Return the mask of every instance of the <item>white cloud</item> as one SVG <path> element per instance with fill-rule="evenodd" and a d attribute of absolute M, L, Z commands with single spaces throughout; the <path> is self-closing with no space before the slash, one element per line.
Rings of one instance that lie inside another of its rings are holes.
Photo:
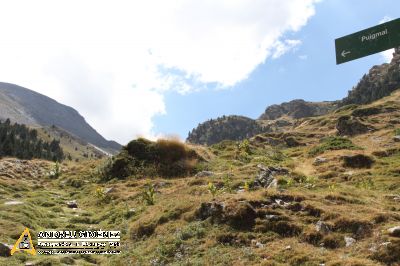
<path fill-rule="evenodd" d="M 299 57 L 298 55 L 299 59 L 303 60 L 307 60 L 308 59 L 308 55 L 299 55 Z"/>
<path fill-rule="evenodd" d="M 379 22 L 379 24 L 385 23 L 390 21 L 394 19 L 389 16 L 384 16 Z"/>
<path fill-rule="evenodd" d="M 393 57 L 394 49 L 390 49 L 380 53 L 381 56 L 383 61 L 386 63 L 390 63 Z"/>
<path fill-rule="evenodd" d="M 277 58 L 300 44 L 300 40 L 290 40 L 285 37 L 287 33 L 298 31 L 315 12 L 315 0 L 257 0 L 253 1 L 235 0 L 117 1 L 88 0 L 84 1 L 21 0 L 0 1 L 2 12 L 0 19 L 0 80 L 19 84 L 43 93 L 77 109 L 102 135 L 124 143 L 137 135 L 154 136 L 152 118 L 166 112 L 163 96 L 164 91 L 174 90 L 184 94 L 203 87 L 212 82 L 218 84 L 219 88 L 232 86 L 247 78 L 255 68 L 269 58 Z"/>
<path fill-rule="evenodd" d="M 394 49 L 390 49 L 380 53 L 382 59 L 385 63 L 389 63 L 392 59 L 393 57 Z M 385 23 L 394 19 L 389 16 L 384 16 L 379 22 L 379 24 Z"/>
<path fill-rule="evenodd" d="M 289 40 L 279 41 L 279 40 L 273 45 L 274 51 L 272 55 L 272 58 L 275 59 L 280 57 L 284 54 L 291 50 L 295 49 L 297 47 L 301 44 L 301 41 L 299 40 Z"/>

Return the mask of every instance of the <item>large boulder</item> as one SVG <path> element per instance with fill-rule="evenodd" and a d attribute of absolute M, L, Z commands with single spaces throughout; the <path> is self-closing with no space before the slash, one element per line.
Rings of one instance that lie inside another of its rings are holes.
<path fill-rule="evenodd" d="M 336 126 L 337 131 L 339 136 L 353 136 L 366 133 L 374 129 L 370 126 L 366 125 L 361 122 L 356 118 L 349 116 L 343 116 L 338 119 Z"/>

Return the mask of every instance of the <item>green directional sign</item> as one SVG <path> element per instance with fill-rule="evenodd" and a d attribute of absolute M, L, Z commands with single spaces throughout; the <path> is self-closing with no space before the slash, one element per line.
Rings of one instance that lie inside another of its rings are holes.
<path fill-rule="evenodd" d="M 336 63 L 339 64 L 343 63 L 369 55 L 400 46 L 400 19 L 396 19 L 361 31 L 337 39 L 335 40 L 336 56 Z"/>

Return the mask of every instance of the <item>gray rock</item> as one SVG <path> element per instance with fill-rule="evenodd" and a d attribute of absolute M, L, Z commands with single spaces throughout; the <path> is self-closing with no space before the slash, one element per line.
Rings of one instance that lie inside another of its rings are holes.
<path fill-rule="evenodd" d="M 263 244 L 258 241 L 254 239 L 252 239 L 251 242 L 252 246 L 256 247 L 257 248 L 263 248 L 264 246 L 264 244 Z"/>
<path fill-rule="evenodd" d="M 210 171 L 200 171 L 202 172 L 198 172 L 195 176 L 196 177 L 206 177 L 213 176 L 214 174 L 214 172 Z"/>
<path fill-rule="evenodd" d="M 356 240 L 354 238 L 345 236 L 344 238 L 346 245 L 346 247 L 349 247 L 356 243 Z"/>
<path fill-rule="evenodd" d="M 343 116 L 338 119 L 336 126 L 337 131 L 338 129 L 338 135 L 343 136 L 353 136 L 366 133 L 374 129 L 370 126 L 366 125 L 361 122 L 357 118 L 349 116 Z"/>
<path fill-rule="evenodd" d="M 19 205 L 24 203 L 20 201 L 12 200 L 14 201 L 8 201 L 3 204 L 5 205 Z"/>
<path fill-rule="evenodd" d="M 272 182 L 269 184 L 267 188 L 277 188 L 278 184 L 278 183 L 277 179 L 273 178 Z"/>
<path fill-rule="evenodd" d="M 331 231 L 330 230 L 329 226 L 320 220 L 320 221 L 317 222 L 315 226 L 316 231 L 321 233 L 323 234 L 327 234 Z"/>
<path fill-rule="evenodd" d="M 328 161 L 325 157 L 316 157 L 313 163 L 313 165 L 319 165 L 324 163 Z"/>
<path fill-rule="evenodd" d="M 78 206 L 76 200 L 71 200 L 73 201 L 69 201 L 65 204 L 67 204 L 68 208 L 78 208 Z"/>
<path fill-rule="evenodd" d="M 396 142 L 400 142 L 400 135 L 397 135 L 393 137 L 393 140 Z"/>
<path fill-rule="evenodd" d="M 266 188 L 275 187 L 277 187 L 277 181 L 274 177 L 275 174 L 288 174 L 289 172 L 287 169 L 279 167 L 275 167 L 269 166 L 267 167 L 263 165 L 260 164 L 256 166 L 260 169 L 260 172 L 256 178 L 253 185 Z"/>
<path fill-rule="evenodd" d="M 114 191 L 114 187 L 109 187 L 111 188 L 105 188 L 104 190 L 105 195 L 106 194 L 110 193 Z"/>
<path fill-rule="evenodd" d="M 389 235 L 395 237 L 400 237 L 400 226 L 397 226 L 393 227 L 389 229 L 388 230 Z"/>
<path fill-rule="evenodd" d="M 10 251 L 11 253 L 12 246 L 2 243 L 0 243 L 0 256 L 3 257 L 7 257 L 11 256 Z"/>
<path fill-rule="evenodd" d="M 224 207 L 225 207 L 222 203 L 216 202 L 207 202 L 209 203 L 204 202 L 200 205 L 202 206 L 196 211 L 196 215 L 198 219 L 204 220 L 210 217 L 213 219 L 211 220 L 220 220 L 222 217 L 224 211 Z"/>

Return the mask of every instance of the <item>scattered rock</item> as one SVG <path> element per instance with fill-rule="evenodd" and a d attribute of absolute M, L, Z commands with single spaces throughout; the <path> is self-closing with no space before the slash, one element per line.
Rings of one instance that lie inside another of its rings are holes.
<path fill-rule="evenodd" d="M 349 247 L 356 243 L 356 240 L 354 238 L 345 236 L 344 238 L 346 245 L 346 247 Z"/>
<path fill-rule="evenodd" d="M 304 146 L 304 144 L 300 142 L 295 138 L 291 136 L 284 138 L 284 140 L 287 146 L 289 147 L 293 147 Z"/>
<path fill-rule="evenodd" d="M 280 217 L 278 215 L 270 214 L 271 215 L 266 215 L 265 218 L 270 221 L 276 221 L 280 220 Z"/>
<path fill-rule="evenodd" d="M 256 211 L 253 208 L 248 202 L 236 202 L 230 202 L 225 205 L 221 203 L 217 202 L 202 203 L 200 208 L 195 212 L 195 216 L 199 219 L 204 220 L 211 217 L 211 222 L 220 223 L 225 223 L 236 229 L 243 230 L 250 229 L 254 226 L 257 215 Z"/>
<path fill-rule="evenodd" d="M 263 248 L 264 246 L 264 244 L 263 244 L 258 241 L 254 239 L 252 239 L 251 242 L 252 246 L 256 247 L 257 248 Z"/>
<path fill-rule="evenodd" d="M 389 235 L 395 237 L 400 237 L 400 226 L 397 226 L 393 227 L 389 229 L 388 230 Z"/>
<path fill-rule="evenodd" d="M 202 172 L 198 172 L 195 176 L 196 177 L 206 177 L 213 176 L 214 174 L 214 172 L 210 171 L 200 171 Z"/>
<path fill-rule="evenodd" d="M 198 210 L 196 210 L 195 216 L 199 219 L 204 220 L 210 217 L 213 222 L 216 221 L 220 221 L 222 218 L 223 213 L 224 209 L 224 205 L 222 203 L 216 202 L 209 202 L 207 203 L 203 202 Z"/>
<path fill-rule="evenodd" d="M 24 203 L 20 201 L 12 200 L 14 201 L 8 201 L 3 204 L 5 205 L 19 205 Z"/>
<path fill-rule="evenodd" d="M 323 234 L 327 234 L 331 231 L 329 226 L 320 220 L 316 223 L 315 227 L 316 231 L 321 233 Z"/>
<path fill-rule="evenodd" d="M 389 244 L 385 245 L 380 245 L 378 248 L 375 244 L 370 250 L 374 252 L 370 257 L 371 258 L 375 260 L 383 263 L 387 265 L 399 265 L 400 261 L 400 240 L 396 240 L 398 241 L 393 241 Z"/>
<path fill-rule="evenodd" d="M 3 257 L 7 257 L 11 256 L 10 251 L 11 253 L 12 246 L 6 245 L 8 244 L 0 243 L 0 256 Z"/>
<path fill-rule="evenodd" d="M 371 168 L 371 167 L 374 162 L 374 161 L 371 157 L 361 154 L 356 154 L 358 155 L 347 156 L 343 156 L 342 158 L 344 162 L 343 165 L 344 167 L 359 168 Z"/>
<path fill-rule="evenodd" d="M 290 204 L 280 199 L 275 199 L 276 204 L 278 204 L 280 206 L 286 207 L 290 205 Z"/>
<path fill-rule="evenodd" d="M 110 187 L 112 188 L 106 188 L 104 189 L 104 193 L 107 194 L 113 192 L 115 190 L 114 187 Z"/>
<path fill-rule="evenodd" d="M 324 163 L 328 161 L 327 158 L 323 157 L 316 157 L 313 163 L 313 165 L 319 165 Z"/>
<path fill-rule="evenodd" d="M 260 172 L 256 178 L 255 182 L 254 180 L 254 185 L 257 186 L 267 188 L 277 187 L 277 181 L 274 176 L 274 175 L 279 174 L 288 174 L 289 172 L 287 169 L 279 167 L 274 167 L 270 166 L 266 167 L 260 164 L 256 166 L 260 169 Z"/>
<path fill-rule="evenodd" d="M 275 177 L 270 184 L 269 184 L 267 188 L 277 188 L 278 185 L 278 181 Z"/>
<path fill-rule="evenodd" d="M 341 136 L 353 136 L 366 133 L 372 130 L 373 128 L 362 123 L 357 119 L 353 117 L 347 116 L 343 116 L 338 119 L 336 126 L 337 131 L 338 129 L 338 135 Z"/>
<path fill-rule="evenodd" d="M 396 142 L 400 142 L 400 135 L 397 135 L 393 137 L 393 140 Z"/>
<path fill-rule="evenodd" d="M 78 208 L 78 206 L 76 200 L 71 200 L 73 201 L 67 201 L 67 203 L 66 203 L 69 209 L 70 208 Z"/>

